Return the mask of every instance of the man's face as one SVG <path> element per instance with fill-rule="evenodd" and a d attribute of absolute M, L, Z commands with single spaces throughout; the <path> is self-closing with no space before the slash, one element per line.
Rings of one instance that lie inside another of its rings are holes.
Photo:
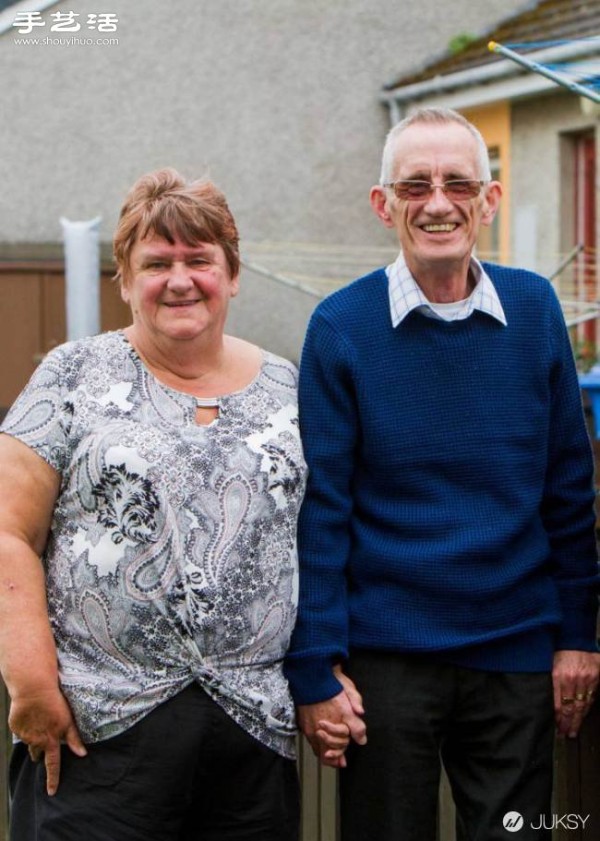
<path fill-rule="evenodd" d="M 474 198 L 457 200 L 448 198 L 441 189 L 436 189 L 423 199 L 412 201 L 397 198 L 391 188 L 374 187 L 371 194 L 371 202 L 376 213 L 388 227 L 395 227 L 407 265 L 416 279 L 429 273 L 467 271 L 471 253 L 481 224 L 491 224 L 499 202 L 501 189 L 497 182 L 491 182 Z M 397 137 L 391 181 L 408 180 L 423 180 L 438 184 L 454 179 L 483 180 L 479 164 L 477 142 L 468 130 L 459 124 L 424 124 L 415 123 Z"/>

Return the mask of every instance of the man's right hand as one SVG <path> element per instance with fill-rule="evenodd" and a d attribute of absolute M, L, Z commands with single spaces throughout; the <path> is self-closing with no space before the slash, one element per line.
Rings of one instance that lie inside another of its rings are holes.
<path fill-rule="evenodd" d="M 72 752 L 82 758 L 87 752 L 79 733 L 67 700 L 58 688 L 12 698 L 8 723 L 11 731 L 28 746 L 29 753 L 33 761 L 38 761 L 43 757 L 46 770 L 48 795 L 54 795 L 58 788 L 61 756 L 60 752 L 61 742 L 65 742 Z"/>
<path fill-rule="evenodd" d="M 315 754 L 323 764 L 331 767 L 342 768 L 346 766 L 345 751 L 351 739 L 361 746 L 367 743 L 366 727 L 362 717 L 364 713 L 361 697 L 351 679 L 341 672 L 341 667 L 336 666 L 333 672 L 344 688 L 339 694 L 328 700 L 308 705 L 299 706 L 297 710 L 299 726 L 309 742 Z"/>

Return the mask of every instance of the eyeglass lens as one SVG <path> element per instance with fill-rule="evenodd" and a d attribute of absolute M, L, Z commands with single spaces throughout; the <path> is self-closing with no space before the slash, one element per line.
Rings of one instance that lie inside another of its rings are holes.
<path fill-rule="evenodd" d="M 458 179 L 456 180 L 450 180 L 438 185 L 427 181 L 416 180 L 398 181 L 392 185 L 395 193 L 398 198 L 406 200 L 414 200 L 425 199 L 432 193 L 434 189 L 440 187 L 448 198 L 457 200 L 473 198 L 480 194 L 481 186 L 480 182 L 476 180 Z"/>

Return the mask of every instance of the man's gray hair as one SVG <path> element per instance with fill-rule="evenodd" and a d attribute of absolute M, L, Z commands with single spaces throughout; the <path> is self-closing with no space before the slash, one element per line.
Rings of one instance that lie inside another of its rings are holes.
<path fill-rule="evenodd" d="M 426 107 L 418 109 L 392 127 L 387 136 L 383 151 L 380 181 L 382 185 L 393 181 L 393 173 L 396 143 L 399 135 L 412 125 L 419 124 L 434 124 L 439 125 L 458 124 L 467 129 L 477 142 L 479 163 L 479 177 L 485 181 L 491 180 L 491 174 L 488 150 L 485 142 L 479 130 L 462 115 L 452 109 L 435 107 Z"/>

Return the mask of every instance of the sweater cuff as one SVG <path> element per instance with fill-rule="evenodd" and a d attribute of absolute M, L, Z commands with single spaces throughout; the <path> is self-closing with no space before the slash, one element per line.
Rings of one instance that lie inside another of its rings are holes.
<path fill-rule="evenodd" d="M 594 652 L 598 651 L 598 643 L 596 633 L 596 620 L 593 618 L 587 623 L 588 629 L 583 628 L 581 622 L 574 628 L 570 622 L 568 627 L 560 627 L 557 632 L 555 646 L 555 650 L 566 650 Z"/>
<path fill-rule="evenodd" d="M 343 686 L 334 675 L 331 661 L 329 657 L 300 658 L 288 658 L 284 664 L 284 673 L 289 683 L 292 696 L 296 705 L 306 705 L 328 700 L 343 691 Z"/>
<path fill-rule="evenodd" d="M 598 633 L 597 623 L 598 605 L 596 594 L 593 593 L 584 601 L 588 603 L 581 604 L 581 598 L 577 600 L 574 598 L 570 599 L 563 597 L 563 620 L 556 633 L 555 649 L 561 650 L 598 651 L 597 641 Z"/>

